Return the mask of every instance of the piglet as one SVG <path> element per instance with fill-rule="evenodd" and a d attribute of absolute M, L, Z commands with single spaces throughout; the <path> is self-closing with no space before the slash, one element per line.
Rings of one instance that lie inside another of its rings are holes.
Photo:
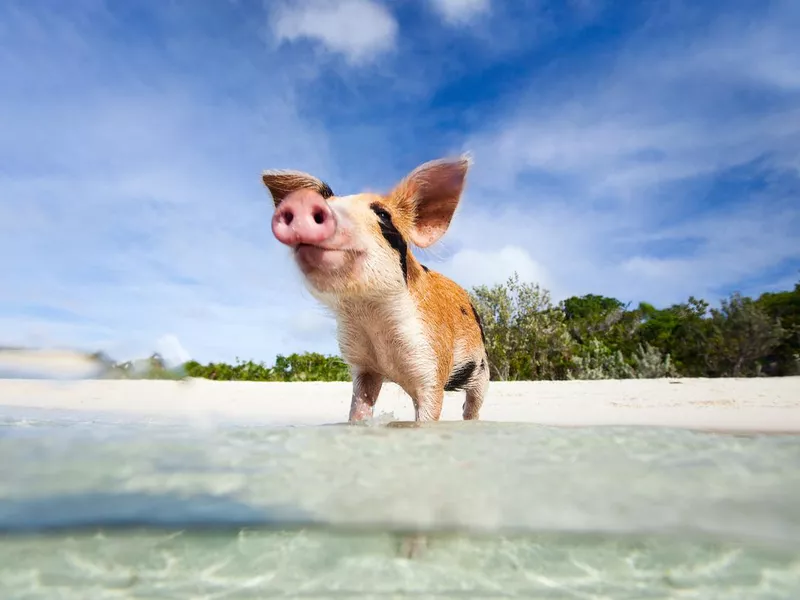
<path fill-rule="evenodd" d="M 289 170 L 266 170 L 261 177 L 272 196 L 275 207 L 271 228 L 278 241 L 289 247 L 311 294 L 336 314 L 340 352 L 352 371 L 353 385 L 349 422 L 370 418 L 384 380 L 396 383 L 413 399 L 416 421 L 439 421 L 445 391 L 464 391 L 463 420 L 477 420 L 490 379 L 483 327 L 467 292 L 452 280 L 420 263 L 410 251 L 409 244 L 427 249 L 445 234 L 460 200 L 471 159 L 467 156 L 430 161 L 415 168 L 387 194 L 367 193 L 337 196 L 324 181 L 307 173 Z"/>

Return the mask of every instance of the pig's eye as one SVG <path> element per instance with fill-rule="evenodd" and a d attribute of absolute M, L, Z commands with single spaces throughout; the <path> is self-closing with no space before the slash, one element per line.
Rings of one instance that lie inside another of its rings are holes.
<path fill-rule="evenodd" d="M 391 222 L 391 216 L 389 212 L 382 207 L 378 205 L 374 205 L 370 207 L 382 222 Z"/>

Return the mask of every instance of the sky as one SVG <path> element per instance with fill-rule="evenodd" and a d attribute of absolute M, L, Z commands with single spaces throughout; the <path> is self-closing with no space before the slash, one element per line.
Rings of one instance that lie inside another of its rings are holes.
<path fill-rule="evenodd" d="M 698 295 L 713 302 L 734 291 L 750 294 L 792 288 L 800 274 L 800 1 L 776 1 L 444 0 L 141 0 L 4 0 L 0 10 L 0 344 L 102 350 L 119 360 L 160 352 L 173 361 L 273 361 L 276 354 L 309 351 L 337 353 L 334 321 L 306 290 L 287 250 L 271 236 L 272 201 L 259 176 L 264 169 L 303 169 L 327 181 L 338 195 L 387 190 L 422 161 L 469 151 L 475 160 L 451 229 L 436 246 L 414 254 L 465 287 L 503 282 L 513 273 L 550 291 L 554 301 L 591 292 L 663 306 Z"/>

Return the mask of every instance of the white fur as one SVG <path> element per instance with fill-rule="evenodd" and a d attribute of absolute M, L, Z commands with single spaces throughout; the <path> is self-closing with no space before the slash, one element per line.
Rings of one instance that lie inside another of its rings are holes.
<path fill-rule="evenodd" d="M 407 292 L 401 292 L 377 302 L 341 299 L 335 310 L 339 327 L 338 335 L 341 352 L 346 361 L 359 371 L 376 373 L 399 385 L 415 399 L 436 384 L 436 357 L 430 340 L 424 328 L 412 296 Z"/>

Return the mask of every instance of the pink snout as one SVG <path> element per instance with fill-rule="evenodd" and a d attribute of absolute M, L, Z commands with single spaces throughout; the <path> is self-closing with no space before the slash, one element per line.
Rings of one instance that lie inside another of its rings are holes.
<path fill-rule="evenodd" d="M 315 245 L 320 244 L 333 236 L 336 230 L 336 224 L 334 216 L 327 202 L 318 194 L 311 190 L 299 190 L 283 200 L 277 208 L 272 218 L 272 230 L 275 237 L 282 243 L 292 247 L 302 244 L 308 244 Z"/>

